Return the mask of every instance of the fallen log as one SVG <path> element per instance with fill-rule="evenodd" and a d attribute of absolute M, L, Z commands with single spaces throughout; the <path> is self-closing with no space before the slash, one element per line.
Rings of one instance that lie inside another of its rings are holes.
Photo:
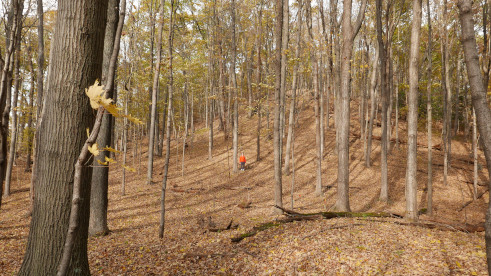
<path fill-rule="evenodd" d="M 339 218 L 344 217 L 344 218 L 367 217 L 386 217 L 399 218 L 403 218 L 403 216 L 397 214 L 382 212 L 326 212 L 308 213 L 304 214 L 300 213 L 275 205 L 274 207 L 279 209 L 286 213 L 284 214 L 291 217 L 302 217 L 321 216 L 325 219 Z"/>
<path fill-rule="evenodd" d="M 328 219 L 336 218 L 375 217 L 398 218 L 402 218 L 402 216 L 396 214 L 386 213 L 375 213 L 353 212 L 326 212 L 310 213 L 306 214 L 300 213 L 281 207 L 275 205 L 274 207 L 279 209 L 283 211 L 286 218 L 281 219 L 271 222 L 264 223 L 258 226 L 253 227 L 251 231 L 247 232 L 236 237 L 231 238 L 231 242 L 239 242 L 248 237 L 254 236 L 259 232 L 272 228 L 279 226 L 282 224 L 289 223 L 296 221 Z"/>

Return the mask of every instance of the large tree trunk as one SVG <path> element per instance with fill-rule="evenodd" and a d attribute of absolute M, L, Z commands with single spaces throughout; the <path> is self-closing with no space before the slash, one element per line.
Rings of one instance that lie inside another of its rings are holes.
<path fill-rule="evenodd" d="M 156 119 L 158 116 L 156 108 L 157 106 L 157 96 L 158 92 L 161 60 L 162 38 L 162 33 L 164 21 L 164 8 L 165 0 L 161 0 L 159 12 L 160 19 L 159 20 L 158 31 L 157 54 L 157 60 L 154 72 L 153 73 L 153 82 L 151 118 L 150 127 L 149 139 L 148 156 L 147 179 L 147 184 L 153 184 L 152 180 L 153 174 L 153 165 L 154 147 L 156 131 L 156 123 L 157 125 Z"/>
<path fill-rule="evenodd" d="M 472 1 L 468 0 L 459 0 L 458 5 L 460 12 L 460 20 L 462 31 L 462 37 L 461 41 L 463 46 L 466 66 L 472 97 L 472 101 L 477 119 L 477 125 L 481 136 L 488 172 L 488 180 L 491 178 L 491 123 L 491 111 L 486 98 L 487 89 L 484 87 L 483 78 L 480 72 L 476 41 L 474 31 L 474 27 L 472 7 Z M 486 213 L 485 232 L 486 249 L 487 255 L 488 271 L 491 275 L 491 200 Z M 488 185 L 491 189 L 491 183 L 488 181 Z"/>
<path fill-rule="evenodd" d="M 105 151 L 100 155 L 95 157 L 93 164 L 94 165 L 92 177 L 90 205 L 89 236 L 100 235 L 105 235 L 109 233 L 109 229 L 107 223 L 108 193 L 108 188 L 109 166 L 101 166 L 97 161 L 105 162 L 105 157 L 109 157 L 109 152 Z M 119 0 L 108 0 L 107 24 L 105 28 L 104 49 L 103 60 L 102 83 L 107 85 L 107 78 L 109 71 L 109 65 L 115 43 L 119 43 L 119 41 L 115 42 L 116 30 L 118 25 L 119 15 Z M 100 132 L 98 136 L 97 143 L 100 147 L 109 147 L 111 142 L 112 130 L 112 116 L 106 113 L 103 117 Z M 113 98 L 113 90 L 107 92 L 107 98 Z"/>
<path fill-rule="evenodd" d="M 341 78 L 339 98 L 339 105 L 336 125 L 336 129 L 338 134 L 338 179 L 337 200 L 334 208 L 339 211 L 350 212 L 349 197 L 349 154 L 350 98 L 350 67 L 353 49 L 353 43 L 355 38 L 358 33 L 365 15 L 366 5 L 367 1 L 363 0 L 361 4 L 355 24 L 351 23 L 352 11 L 352 0 L 345 0 L 343 3 L 342 28 L 342 47 L 340 59 L 341 59 Z"/>
<path fill-rule="evenodd" d="M 74 179 L 74 165 L 87 137 L 86 128 L 93 126 L 94 114 L 84 90 L 101 76 L 104 34 L 107 12 L 107 1 L 93 0 L 80 1 L 60 0 L 58 4 L 58 13 L 52 45 L 49 79 L 47 85 L 48 89 L 43 127 L 39 133 L 39 143 L 37 149 L 38 162 L 36 162 L 37 176 L 33 212 L 25 257 L 19 275 L 54 275 L 60 260 L 69 222 L 72 187 Z M 92 169 L 86 166 L 82 172 L 81 187 L 81 214 L 78 227 L 75 231 L 75 241 L 67 274 L 90 275 L 87 255 L 87 240 L 89 212 L 90 184 Z M 66 74 L 67 68 L 72 74 Z"/>
<path fill-rule="evenodd" d="M 418 218 L 417 201 L 417 127 L 418 103 L 418 83 L 419 79 L 418 75 L 419 69 L 420 30 L 421 28 L 422 0 L 413 0 L 413 20 L 411 30 L 411 42 L 409 64 L 409 75 L 408 110 L 408 149 L 406 175 L 406 218 L 415 222 Z"/>

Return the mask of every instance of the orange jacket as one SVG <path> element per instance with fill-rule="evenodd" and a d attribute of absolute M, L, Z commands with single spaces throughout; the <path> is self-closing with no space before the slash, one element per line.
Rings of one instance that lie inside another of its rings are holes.
<path fill-rule="evenodd" d="M 246 160 L 246 159 L 244 155 L 241 155 L 239 159 L 240 162 L 244 162 L 245 164 Z"/>

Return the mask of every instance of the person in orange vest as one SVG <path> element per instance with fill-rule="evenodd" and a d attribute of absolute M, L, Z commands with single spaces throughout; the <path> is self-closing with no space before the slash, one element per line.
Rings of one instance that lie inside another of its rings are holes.
<path fill-rule="evenodd" d="M 240 158 L 239 157 L 240 167 L 241 165 L 240 170 L 244 171 L 245 169 L 246 158 L 245 157 L 243 152 L 242 151 Z"/>

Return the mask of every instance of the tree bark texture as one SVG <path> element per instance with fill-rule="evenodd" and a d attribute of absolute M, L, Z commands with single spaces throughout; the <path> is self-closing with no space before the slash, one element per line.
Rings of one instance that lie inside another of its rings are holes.
<path fill-rule="evenodd" d="M 469 83 L 471 88 L 472 102 L 477 119 L 477 126 L 481 136 L 488 172 L 488 179 L 491 179 L 491 111 L 486 96 L 487 89 L 484 87 L 483 80 L 479 66 L 479 60 L 474 30 L 474 25 L 472 7 L 472 1 L 468 0 L 459 0 L 458 5 L 460 12 L 461 34 L 462 36 L 461 41 L 464 51 L 464 55 Z M 489 204 L 486 215 L 485 230 L 485 236 L 487 257 L 488 269 L 488 273 L 491 273 L 491 204 Z M 491 187 L 491 182 L 487 184 Z"/>
<path fill-rule="evenodd" d="M 417 200 L 417 133 L 418 99 L 418 83 L 419 79 L 418 75 L 419 71 L 419 51 L 422 8 L 422 0 L 413 0 L 413 19 L 411 29 L 411 39 L 409 65 L 409 83 L 408 106 L 408 150 L 407 157 L 406 180 L 406 188 L 405 192 L 406 200 L 406 218 L 409 220 L 414 221 L 418 220 Z"/>
<path fill-rule="evenodd" d="M 58 13 L 53 40 L 46 99 L 46 109 L 43 126 L 39 133 L 40 142 L 36 150 L 38 158 L 36 163 L 37 175 L 33 212 L 25 257 L 19 275 L 54 275 L 60 260 L 69 222 L 71 197 L 74 178 L 74 165 L 87 137 L 86 128 L 93 126 L 94 114 L 84 90 L 101 77 L 104 34 L 107 12 L 107 1 L 93 0 L 80 1 L 60 0 L 58 4 Z M 86 166 L 81 173 L 80 213 L 79 227 L 75 231 L 75 241 L 67 274 L 90 275 L 87 257 L 87 238 L 89 215 L 90 184 L 92 169 Z M 66 75 L 67 70 L 72 73 Z"/>

